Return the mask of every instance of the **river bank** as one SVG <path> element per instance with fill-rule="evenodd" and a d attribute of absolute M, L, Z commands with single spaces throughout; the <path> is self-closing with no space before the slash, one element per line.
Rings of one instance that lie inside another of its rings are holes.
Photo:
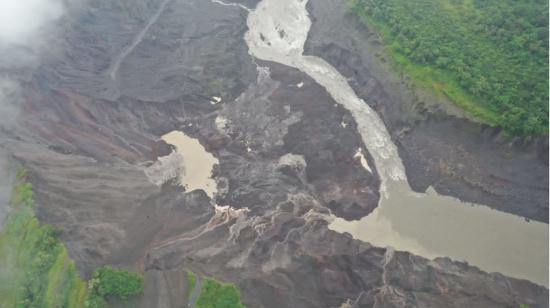
<path fill-rule="evenodd" d="M 392 168 L 379 168 L 380 152 L 372 152 L 362 138 L 365 123 L 358 123 L 352 113 L 323 86 L 309 75 L 288 66 L 251 57 L 244 38 L 250 13 L 241 7 L 200 0 L 169 1 L 156 22 L 150 25 L 146 34 L 140 35 L 163 1 L 124 0 L 125 7 L 108 2 L 91 3 L 100 7 L 80 7 L 61 33 L 65 52 L 43 63 L 24 86 L 24 99 L 18 129 L 8 141 L 9 149 L 27 168 L 35 190 L 37 218 L 63 230 L 60 236 L 84 278 L 99 264 L 141 270 L 146 278 L 145 294 L 135 300 L 145 307 L 182 305 L 186 271 L 235 284 L 240 289 L 243 304 L 249 307 L 338 307 L 347 302 L 364 307 L 382 303 L 420 307 L 434 306 L 515 307 L 525 303 L 531 307 L 548 307 L 548 289 L 529 281 L 486 272 L 468 264 L 445 257 L 431 260 L 408 252 L 374 246 L 328 228 L 330 211 L 341 217 L 362 217 L 374 211 L 381 195 L 382 179 L 392 178 Z M 212 200 L 204 189 L 184 191 L 173 178 L 180 172 L 171 172 L 152 178 L 145 173 L 173 150 L 160 138 L 175 129 L 194 139 L 219 162 L 211 172 L 218 192 Z M 109 64 L 116 60 L 137 35 L 143 38 L 121 62 L 115 85 L 109 75 Z M 288 17 L 297 12 L 290 6 L 274 16 Z M 259 18 L 279 25 L 284 21 Z M 282 35 L 278 32 L 271 32 L 268 39 Z M 221 205 L 243 210 L 222 210 Z M 113 95 L 116 86 L 121 96 Z"/>
<path fill-rule="evenodd" d="M 496 129 L 476 123 L 469 119 L 456 107 L 442 97 L 435 97 L 426 91 L 415 88 L 408 79 L 392 69 L 376 34 L 367 29 L 347 8 L 345 1 L 313 0 L 308 2 L 308 9 L 313 24 L 305 46 L 305 53 L 319 56 L 330 63 L 347 78 L 354 91 L 378 112 L 397 146 L 411 186 L 415 191 L 424 192 L 431 186 L 439 193 L 455 197 L 467 202 L 486 204 L 493 208 L 543 222 L 548 222 L 548 143 L 546 139 L 528 140 L 510 139 Z"/>
<path fill-rule="evenodd" d="M 338 104 L 349 111 L 357 125 L 357 129 L 365 146 L 371 155 L 381 180 L 381 198 L 375 213 L 364 218 L 357 224 L 338 218 L 328 227 L 339 232 L 351 232 L 354 237 L 382 247 L 388 246 L 416 253 L 428 258 L 447 256 L 453 259 L 466 261 L 485 270 L 499 272 L 547 285 L 548 229 L 546 224 L 538 222 L 529 223 L 519 217 L 491 210 L 482 205 L 471 207 L 457 199 L 439 195 L 433 191 L 429 193 L 414 193 L 410 189 L 401 159 L 386 128 L 378 116 L 363 99 L 358 98 L 345 79 L 331 65 L 316 57 L 303 55 L 303 46 L 311 25 L 303 2 L 286 1 L 281 3 L 265 0 L 248 18 L 249 31 L 245 37 L 252 55 L 261 59 L 274 61 L 294 67 L 307 74 L 323 87 Z M 534 261 L 525 266 L 525 258 Z M 468 231 L 462 229 L 465 224 L 469 225 Z"/>

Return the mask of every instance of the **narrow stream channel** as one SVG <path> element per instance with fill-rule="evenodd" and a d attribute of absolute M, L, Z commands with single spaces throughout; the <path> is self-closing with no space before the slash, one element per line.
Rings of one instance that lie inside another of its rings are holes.
<path fill-rule="evenodd" d="M 350 222 L 335 217 L 329 228 L 341 232 L 350 232 L 354 237 L 379 246 L 391 246 L 399 250 L 405 250 L 430 258 L 438 256 L 448 256 L 456 260 L 466 261 L 488 272 L 499 272 L 514 277 L 527 279 L 548 287 L 548 224 L 536 222 L 526 222 L 523 218 L 494 210 L 482 205 L 467 205 L 457 199 L 440 195 L 431 189 L 425 194 L 415 193 L 410 189 L 400 157 L 383 123 L 376 113 L 356 95 L 343 76 L 323 59 L 303 55 L 303 49 L 311 24 L 306 8 L 307 0 L 263 0 L 249 14 L 247 22 L 249 30 L 245 35 L 250 54 L 259 59 L 281 63 L 301 70 L 326 89 L 336 102 L 349 110 L 357 123 L 359 132 L 365 145 L 371 154 L 382 181 L 380 206 L 370 215 L 358 221 Z"/>

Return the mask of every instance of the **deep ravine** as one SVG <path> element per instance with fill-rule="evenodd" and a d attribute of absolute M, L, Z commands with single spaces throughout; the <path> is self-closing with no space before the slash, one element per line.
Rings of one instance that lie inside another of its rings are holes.
<path fill-rule="evenodd" d="M 330 228 L 337 231 L 350 233 L 356 238 L 381 246 L 391 246 L 400 250 L 405 250 L 431 258 L 438 256 L 448 256 L 454 259 L 466 261 L 490 272 L 496 271 L 518 278 L 524 278 L 548 286 L 548 228 L 545 223 L 529 222 L 518 216 L 492 210 L 482 205 L 467 205 L 457 199 L 440 195 L 430 189 L 425 195 L 411 191 L 405 174 L 403 164 L 385 126 L 375 111 L 356 95 L 343 76 L 327 62 L 317 57 L 303 55 L 303 49 L 311 24 L 306 8 L 307 0 L 263 0 L 249 15 L 247 22 L 249 29 L 245 37 L 251 55 L 259 59 L 276 62 L 296 68 L 307 74 L 327 90 L 334 100 L 350 111 L 358 125 L 358 130 L 365 145 L 374 159 L 374 164 L 381 178 L 381 198 L 379 206 L 372 214 L 358 221 L 350 222 L 340 218 L 333 218 Z"/>

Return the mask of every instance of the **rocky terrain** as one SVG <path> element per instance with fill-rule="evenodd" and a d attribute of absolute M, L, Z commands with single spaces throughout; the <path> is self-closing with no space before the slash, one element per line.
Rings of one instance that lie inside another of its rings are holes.
<path fill-rule="evenodd" d="M 306 43 L 305 52 L 325 59 L 335 67 L 346 77 L 357 94 L 379 113 L 398 147 L 412 188 L 424 192 L 431 185 L 440 193 L 457 197 L 464 201 L 485 204 L 493 208 L 548 223 L 548 138 L 521 140 L 507 137 L 497 129 L 473 122 L 443 97 L 435 97 L 426 91 L 414 87 L 409 79 L 389 64 L 378 35 L 363 25 L 349 10 L 345 1 L 312 0 L 307 3 L 313 25 Z"/>
<path fill-rule="evenodd" d="M 246 307 L 341 307 L 426 307 L 548 307 L 548 290 L 525 280 L 509 278 L 445 258 L 430 260 L 407 253 L 373 246 L 328 229 L 328 210 L 340 217 L 357 220 L 377 207 L 381 179 L 348 111 L 337 105 L 325 90 L 305 74 L 285 66 L 251 58 L 244 41 L 247 11 L 237 6 L 229 6 L 205 0 L 126 0 L 70 2 L 67 15 L 60 21 L 59 52 L 47 53 L 33 70 L 3 69 L 21 84 L 22 101 L 16 128 L 2 131 L 2 146 L 28 169 L 35 191 L 37 214 L 41 221 L 61 228 L 63 240 L 80 273 L 88 277 L 93 269 L 104 264 L 144 271 L 147 281 L 145 294 L 133 302 L 140 307 L 180 307 L 177 290 L 182 288 L 185 269 L 237 284 Z M 355 80 L 356 91 L 373 103 L 393 132 L 412 184 L 420 190 L 432 184 L 441 192 L 459 191 L 461 196 L 542 221 L 547 213 L 547 174 L 535 152 L 497 142 L 490 128 L 479 134 L 478 126 L 462 119 L 409 110 L 416 118 L 393 118 L 406 103 L 399 84 L 394 93 L 370 73 L 370 62 L 362 60 L 357 41 L 343 34 L 364 35 L 355 30 L 321 38 L 320 34 L 338 23 L 347 24 L 343 6 L 331 6 L 332 1 L 312 0 L 310 8 L 315 21 L 308 50 L 317 52 Z M 168 155 L 172 149 L 159 138 L 172 130 L 181 130 L 196 139 L 221 162 L 214 173 L 220 191 L 213 201 L 201 190 L 185 191 L 172 180 L 157 187 L 143 172 L 161 156 Z M 372 172 L 365 169 L 355 155 L 360 148 L 365 155 Z M 215 210 L 214 203 L 233 207 L 225 211 Z M 505 148 L 508 156 L 495 156 L 495 149 Z M 259 1 L 238 1 L 250 9 Z M 221 103 L 211 104 L 213 96 L 221 97 Z M 459 144 L 466 149 L 460 157 Z"/>

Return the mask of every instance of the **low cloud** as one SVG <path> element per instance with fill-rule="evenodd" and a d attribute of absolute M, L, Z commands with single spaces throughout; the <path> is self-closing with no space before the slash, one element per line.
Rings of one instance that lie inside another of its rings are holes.
<path fill-rule="evenodd" d="M 0 78 L 0 129 L 9 129 L 13 128 L 16 123 L 17 118 L 19 113 L 20 89 L 18 83 L 12 80 L 8 79 L 4 79 Z"/>
<path fill-rule="evenodd" d="M 42 54 L 46 52 L 51 53 L 56 46 L 53 39 L 56 35 L 55 23 L 65 12 L 63 0 L 0 0 L 0 230 L 5 219 L 8 207 L 8 201 L 12 190 L 13 176 L 8 176 L 10 172 L 10 155 L 5 145 L 19 129 L 18 125 L 23 89 L 21 85 L 38 65 Z"/>
<path fill-rule="evenodd" d="M 16 128 L 21 98 L 21 90 L 20 83 L 39 63 L 40 55 L 45 51 L 50 52 L 55 46 L 52 40 L 55 36 L 55 23 L 65 12 L 63 0 L 0 0 L 0 131 L 11 131 Z"/>
<path fill-rule="evenodd" d="M 50 22 L 54 21 L 63 15 L 64 9 L 61 0 L 0 0 L 0 42 L 5 44 L 22 45 L 26 45 L 31 44 L 36 35 L 43 31 L 44 27 L 47 27 Z"/>

